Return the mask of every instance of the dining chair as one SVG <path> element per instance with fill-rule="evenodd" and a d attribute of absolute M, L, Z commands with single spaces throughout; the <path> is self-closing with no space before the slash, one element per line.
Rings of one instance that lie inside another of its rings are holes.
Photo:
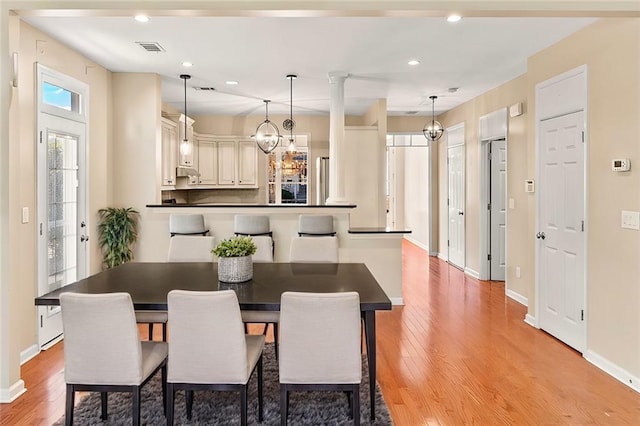
<path fill-rule="evenodd" d="M 338 263 L 339 259 L 338 252 L 338 238 L 334 236 L 319 236 L 311 238 L 307 237 L 294 236 L 291 241 L 290 252 L 290 262 L 294 263 L 299 262 L 317 262 Z"/>
<path fill-rule="evenodd" d="M 333 216 L 329 215 L 323 215 L 303 214 L 299 216 L 298 227 L 298 236 L 335 236 L 336 234 L 333 224 Z"/>
<path fill-rule="evenodd" d="M 168 257 L 168 262 L 213 262 L 213 257 L 211 251 L 215 245 L 215 237 L 211 236 L 183 235 L 176 235 L 170 238 Z M 136 322 L 140 324 L 148 324 L 148 340 L 153 340 L 153 336 L 154 324 L 162 324 L 162 341 L 166 341 L 167 333 L 167 311 L 148 311 L 136 310 Z"/>
<path fill-rule="evenodd" d="M 168 308 L 171 337 L 169 344 L 167 387 L 167 403 L 166 407 L 167 425 L 174 425 L 174 399 L 176 390 L 185 390 L 187 418 L 192 419 L 193 391 L 207 390 L 226 391 L 239 391 L 241 399 L 241 425 L 247 425 L 247 408 L 248 382 L 256 369 L 258 377 L 258 419 L 260 423 L 263 419 L 262 384 L 263 379 L 262 354 L 264 343 L 264 335 L 248 335 L 244 333 L 238 300 L 234 290 L 210 291 L 195 291 L 173 290 L 168 293 Z"/>
<path fill-rule="evenodd" d="M 101 419 L 106 420 L 108 416 L 107 409 L 108 392 L 132 392 L 132 413 L 133 425 L 140 425 L 141 387 L 149 381 L 160 368 L 162 372 L 162 385 L 163 403 L 166 402 L 165 386 L 167 374 L 166 365 L 168 349 L 166 342 L 140 342 L 131 298 L 128 293 L 88 294 L 77 294 L 68 292 L 60 295 L 64 340 L 64 351 L 66 394 L 65 425 L 73 425 L 75 391 L 101 392 Z"/>
<path fill-rule="evenodd" d="M 270 263 L 274 261 L 275 252 L 275 248 L 272 231 L 270 229 L 270 221 L 269 216 L 263 215 L 239 214 L 234 216 L 234 231 L 235 235 L 244 235 L 251 236 L 257 247 L 256 253 L 252 257 L 253 262 L 260 263 Z M 266 335 L 270 323 L 272 326 L 274 337 L 276 359 L 278 359 L 278 333 L 277 324 L 279 320 L 279 312 L 275 311 L 250 311 L 242 310 L 242 317 L 245 324 L 245 331 L 247 331 L 246 324 L 255 323 L 265 323 L 262 334 Z"/>
<path fill-rule="evenodd" d="M 281 417 L 281 425 L 287 425 L 289 401 L 289 392 L 313 390 L 328 391 L 347 391 L 349 405 L 351 409 L 350 415 L 355 425 L 359 425 L 360 418 L 359 387 L 362 376 L 362 361 L 360 349 L 360 305 L 358 292 L 319 293 L 284 292 L 281 297 L 280 320 L 280 352 L 279 369 Z"/>
<path fill-rule="evenodd" d="M 169 218 L 169 226 L 170 236 L 172 237 L 176 235 L 199 235 L 204 236 L 208 234 L 209 230 L 205 227 L 204 216 L 201 214 L 171 214 Z"/>

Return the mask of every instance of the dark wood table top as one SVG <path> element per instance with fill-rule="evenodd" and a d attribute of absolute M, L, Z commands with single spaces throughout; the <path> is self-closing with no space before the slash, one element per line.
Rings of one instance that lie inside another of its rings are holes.
<path fill-rule="evenodd" d="M 391 310 L 391 302 L 364 263 L 340 263 L 336 264 L 316 263 L 253 263 L 254 273 L 252 280 L 244 283 L 232 284 L 222 283 L 217 280 L 217 263 L 210 262 L 196 263 L 155 263 L 131 262 L 112 269 L 106 270 L 36 298 L 35 305 L 59 305 L 59 295 L 64 292 L 97 293 L 126 292 L 130 294 L 136 310 L 167 310 L 167 293 L 173 289 L 179 289 L 199 291 L 235 290 L 239 300 L 241 309 L 254 310 L 279 310 L 281 294 L 286 291 L 321 292 L 332 292 L 355 291 L 359 292 L 362 311 Z"/>

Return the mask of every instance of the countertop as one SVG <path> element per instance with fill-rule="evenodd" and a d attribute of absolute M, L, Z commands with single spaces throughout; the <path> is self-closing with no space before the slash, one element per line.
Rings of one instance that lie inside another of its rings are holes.
<path fill-rule="evenodd" d="M 293 204 L 273 205 L 275 204 L 246 204 L 238 203 L 234 204 L 214 203 L 197 204 L 181 203 L 164 203 L 160 204 L 147 204 L 146 208 L 280 208 L 284 209 L 291 208 L 327 209 L 343 208 L 350 209 L 357 207 L 358 206 L 352 204 L 340 205 L 315 205 Z"/>

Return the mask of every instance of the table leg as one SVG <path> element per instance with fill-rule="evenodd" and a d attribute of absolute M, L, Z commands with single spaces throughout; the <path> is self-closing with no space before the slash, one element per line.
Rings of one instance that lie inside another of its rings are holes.
<path fill-rule="evenodd" d="M 376 334 L 375 315 L 375 311 L 364 311 L 366 341 L 370 388 L 370 409 L 371 407 L 370 419 L 375 421 L 375 400 L 376 378 Z"/>

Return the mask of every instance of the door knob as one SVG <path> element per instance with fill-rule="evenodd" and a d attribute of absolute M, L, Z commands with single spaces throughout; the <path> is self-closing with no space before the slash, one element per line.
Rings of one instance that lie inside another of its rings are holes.
<path fill-rule="evenodd" d="M 87 226 L 86 225 L 85 221 L 81 221 L 80 226 L 81 227 L 83 228 Z"/>
<path fill-rule="evenodd" d="M 543 239 L 543 241 L 546 237 L 544 232 L 539 232 L 536 234 L 536 238 L 539 239 Z"/>
<path fill-rule="evenodd" d="M 464 212 L 463 211 L 459 211 L 458 214 L 459 215 L 464 215 Z"/>
<path fill-rule="evenodd" d="M 89 240 L 89 236 L 87 235 L 82 235 L 80 238 L 81 243 L 82 242 L 85 242 Z"/>

